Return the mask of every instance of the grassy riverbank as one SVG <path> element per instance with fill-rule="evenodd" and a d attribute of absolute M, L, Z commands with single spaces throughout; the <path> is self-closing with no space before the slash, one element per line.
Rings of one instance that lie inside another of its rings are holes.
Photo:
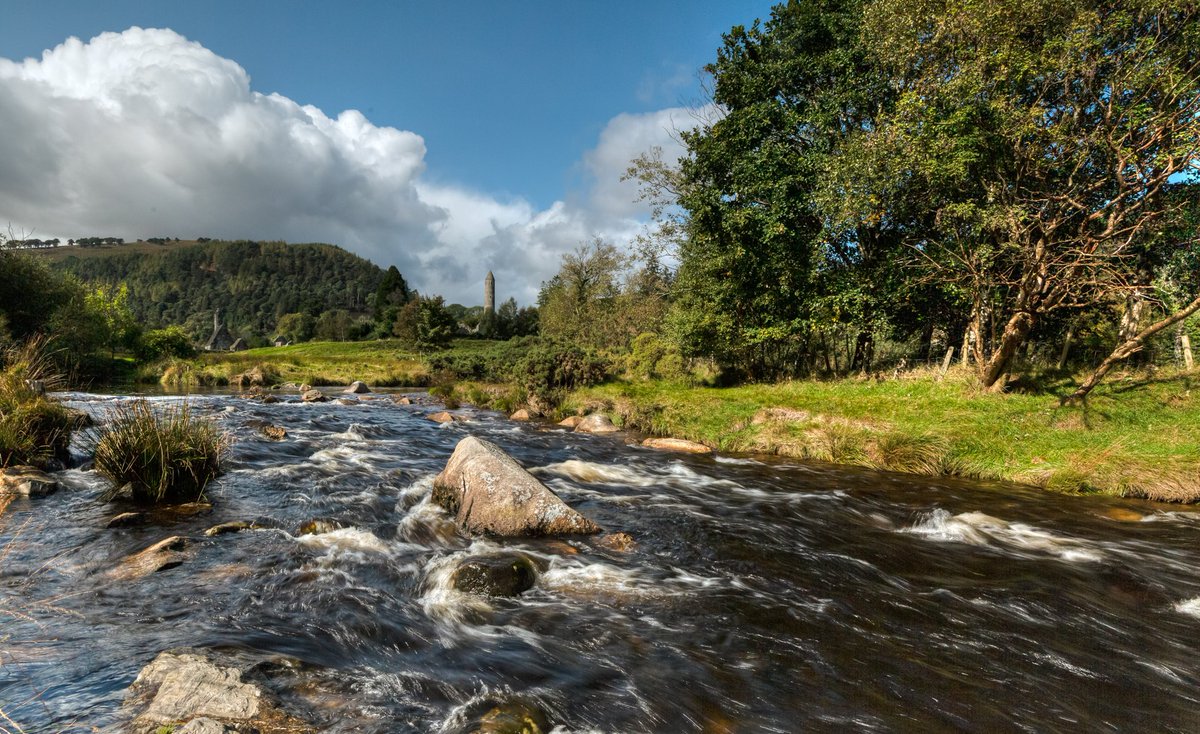
<path fill-rule="evenodd" d="M 1065 492 L 1139 496 L 1170 501 L 1200 501 L 1200 373 L 1119 374 L 1100 386 L 1084 405 L 1063 407 L 1058 401 L 1075 386 L 1069 377 L 1041 382 L 1034 392 L 999 394 L 979 390 L 972 373 L 953 370 L 940 381 L 935 372 L 918 370 L 887 380 L 802 381 L 723 388 L 701 387 L 666 381 L 616 381 L 568 393 L 559 413 L 608 412 L 619 425 L 648 433 L 696 440 L 723 451 L 777 454 L 796 458 L 867 466 L 910 473 L 1008 480 Z M 447 381 L 451 376 L 432 374 L 428 358 L 393 340 L 369 342 L 322 342 L 208 355 L 166 368 L 202 376 L 197 384 L 224 384 L 235 375 L 259 366 L 276 381 L 341 386 L 359 378 L 375 387 L 426 386 Z M 464 382 L 451 392 L 452 398 L 506 411 L 518 407 L 525 391 L 515 386 L 486 386 Z M 463 339 L 438 356 L 482 354 L 496 347 L 496 342 Z"/>
<path fill-rule="evenodd" d="M 142 381 L 161 381 L 169 385 L 179 385 L 186 379 L 197 385 L 224 385 L 237 375 L 259 366 L 276 381 L 319 386 L 346 385 L 355 380 L 361 380 L 376 387 L 425 386 L 430 384 L 431 378 L 425 357 L 396 339 L 358 342 L 310 342 L 289 346 L 252 349 L 238 352 L 221 352 L 203 353 L 196 358 L 149 366 L 141 376 Z M 454 350 L 470 351 L 483 342 L 459 339 Z"/>
<path fill-rule="evenodd" d="M 952 373 L 940 382 L 933 373 L 916 373 L 885 381 L 809 381 L 724 388 L 693 387 L 663 382 L 612 383 L 573 392 L 563 407 L 571 411 L 608 410 L 619 424 L 647 432 L 696 440 L 725 451 L 766 453 L 930 475 L 939 474 L 1014 481 L 1065 492 L 1125 495 L 1172 501 L 1200 500 L 1200 395 L 1199 374 L 1128 375 L 1101 386 L 1084 406 L 1062 407 L 1058 399 L 1072 383 L 1066 379 L 1035 394 L 997 394 L 979 391 L 970 375 Z"/>

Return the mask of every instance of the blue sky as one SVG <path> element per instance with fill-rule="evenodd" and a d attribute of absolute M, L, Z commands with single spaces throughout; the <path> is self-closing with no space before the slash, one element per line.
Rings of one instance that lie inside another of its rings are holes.
<path fill-rule="evenodd" d="M 241 65 L 250 75 L 254 91 L 281 94 L 299 103 L 315 105 L 331 116 L 345 109 L 359 109 L 372 123 L 417 132 L 426 142 L 427 175 L 430 181 L 461 184 L 500 196 L 521 196 L 537 207 L 546 207 L 586 184 L 578 162 L 613 116 L 703 102 L 697 70 L 714 57 L 723 31 L 769 13 L 770 3 L 738 0 L 671 2 L 359 2 L 355 3 L 135 2 L 106 0 L 102 2 L 8 4 L 4 11 L 0 56 L 15 60 L 38 55 L 73 35 L 85 41 L 104 31 L 122 31 L 131 26 L 168 28 Z"/>

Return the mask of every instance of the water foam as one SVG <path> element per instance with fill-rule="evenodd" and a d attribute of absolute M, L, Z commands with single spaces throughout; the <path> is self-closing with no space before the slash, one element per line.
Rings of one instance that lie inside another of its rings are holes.
<path fill-rule="evenodd" d="M 998 547 L 1018 552 L 1027 551 L 1057 556 L 1066 561 L 1099 561 L 1104 557 L 1097 551 L 1086 547 L 1082 541 L 1063 538 L 1035 527 L 1021 523 L 1013 523 L 976 511 L 951 515 L 948 511 L 939 508 L 929 513 L 913 526 L 902 531 L 923 536 L 935 541 L 956 542 L 979 546 Z"/>
<path fill-rule="evenodd" d="M 1174 611 L 1194 617 L 1200 618 L 1200 597 L 1196 597 L 1191 599 L 1179 602 L 1174 605 Z"/>
<path fill-rule="evenodd" d="M 645 487 L 657 483 L 660 479 L 651 474 L 627 466 L 602 464 L 573 459 L 562 462 L 532 469 L 531 473 L 535 474 L 544 472 L 587 483 L 614 484 Z"/>
<path fill-rule="evenodd" d="M 338 529 L 323 533 L 302 535 L 295 538 L 296 542 L 308 548 L 331 551 L 331 555 L 340 555 L 350 553 L 368 553 L 387 554 L 392 552 L 393 548 L 369 531 L 353 527 Z"/>

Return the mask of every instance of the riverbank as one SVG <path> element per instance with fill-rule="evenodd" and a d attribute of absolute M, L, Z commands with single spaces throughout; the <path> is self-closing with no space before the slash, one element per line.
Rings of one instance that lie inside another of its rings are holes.
<path fill-rule="evenodd" d="M 1200 383 L 1200 372 L 1123 373 L 1102 384 L 1083 406 L 1060 406 L 1060 401 L 1076 384 L 1069 376 L 1039 384 L 1035 392 L 999 394 L 979 390 L 973 373 L 958 368 L 940 379 L 936 371 L 916 370 L 880 380 L 801 381 L 723 388 L 701 387 L 666 381 L 615 381 L 570 392 L 552 417 L 603 410 L 620 426 L 645 433 L 690 439 L 727 452 L 764 453 L 815 461 L 863 466 L 920 475 L 1005 480 L 1065 493 L 1128 496 L 1175 502 L 1200 501 L 1200 397 L 1191 394 Z M 428 358 L 393 340 L 367 342 L 318 342 L 229 353 L 204 354 L 186 364 L 200 384 L 225 384 L 236 375 L 260 366 L 272 381 L 342 386 L 359 379 L 374 387 L 441 385 L 440 396 L 508 412 L 520 407 L 526 393 L 521 388 L 460 381 L 455 389 L 447 389 L 454 374 L 434 374 Z M 498 343 L 462 338 L 437 356 L 484 355 Z"/>
<path fill-rule="evenodd" d="M 1200 499 L 1200 393 L 1192 395 L 1200 380 L 1196 373 L 1118 376 L 1096 390 L 1084 406 L 1060 406 L 1059 399 L 1073 383 L 1066 379 L 1035 394 L 996 394 L 978 390 L 970 373 L 953 371 L 940 381 L 935 373 L 918 371 L 887 380 L 802 381 L 723 388 L 696 387 L 660 381 L 611 383 L 572 392 L 562 407 L 568 412 L 606 411 L 622 427 L 697 441 L 723 451 L 761 453 L 932 476 L 938 475 L 1011 481 L 1067 493 L 1140 497 L 1162 501 L 1194 502 Z"/>

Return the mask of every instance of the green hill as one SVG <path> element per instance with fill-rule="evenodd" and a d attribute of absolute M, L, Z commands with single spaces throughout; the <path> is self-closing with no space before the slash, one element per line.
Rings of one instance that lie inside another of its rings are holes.
<path fill-rule="evenodd" d="M 369 261 L 329 244 L 289 244 L 281 242 L 238 241 L 234 242 L 171 242 L 160 244 L 146 242 L 100 247 L 61 247 L 43 252 L 54 268 L 65 271 L 88 283 L 128 284 L 131 309 L 144 326 L 152 328 L 181 323 L 199 340 L 211 331 L 213 309 L 223 309 L 228 327 L 241 336 L 271 336 L 278 318 L 286 313 L 305 312 L 315 315 L 340 308 L 356 314 L 370 311 L 372 298 L 385 272 Z"/>

